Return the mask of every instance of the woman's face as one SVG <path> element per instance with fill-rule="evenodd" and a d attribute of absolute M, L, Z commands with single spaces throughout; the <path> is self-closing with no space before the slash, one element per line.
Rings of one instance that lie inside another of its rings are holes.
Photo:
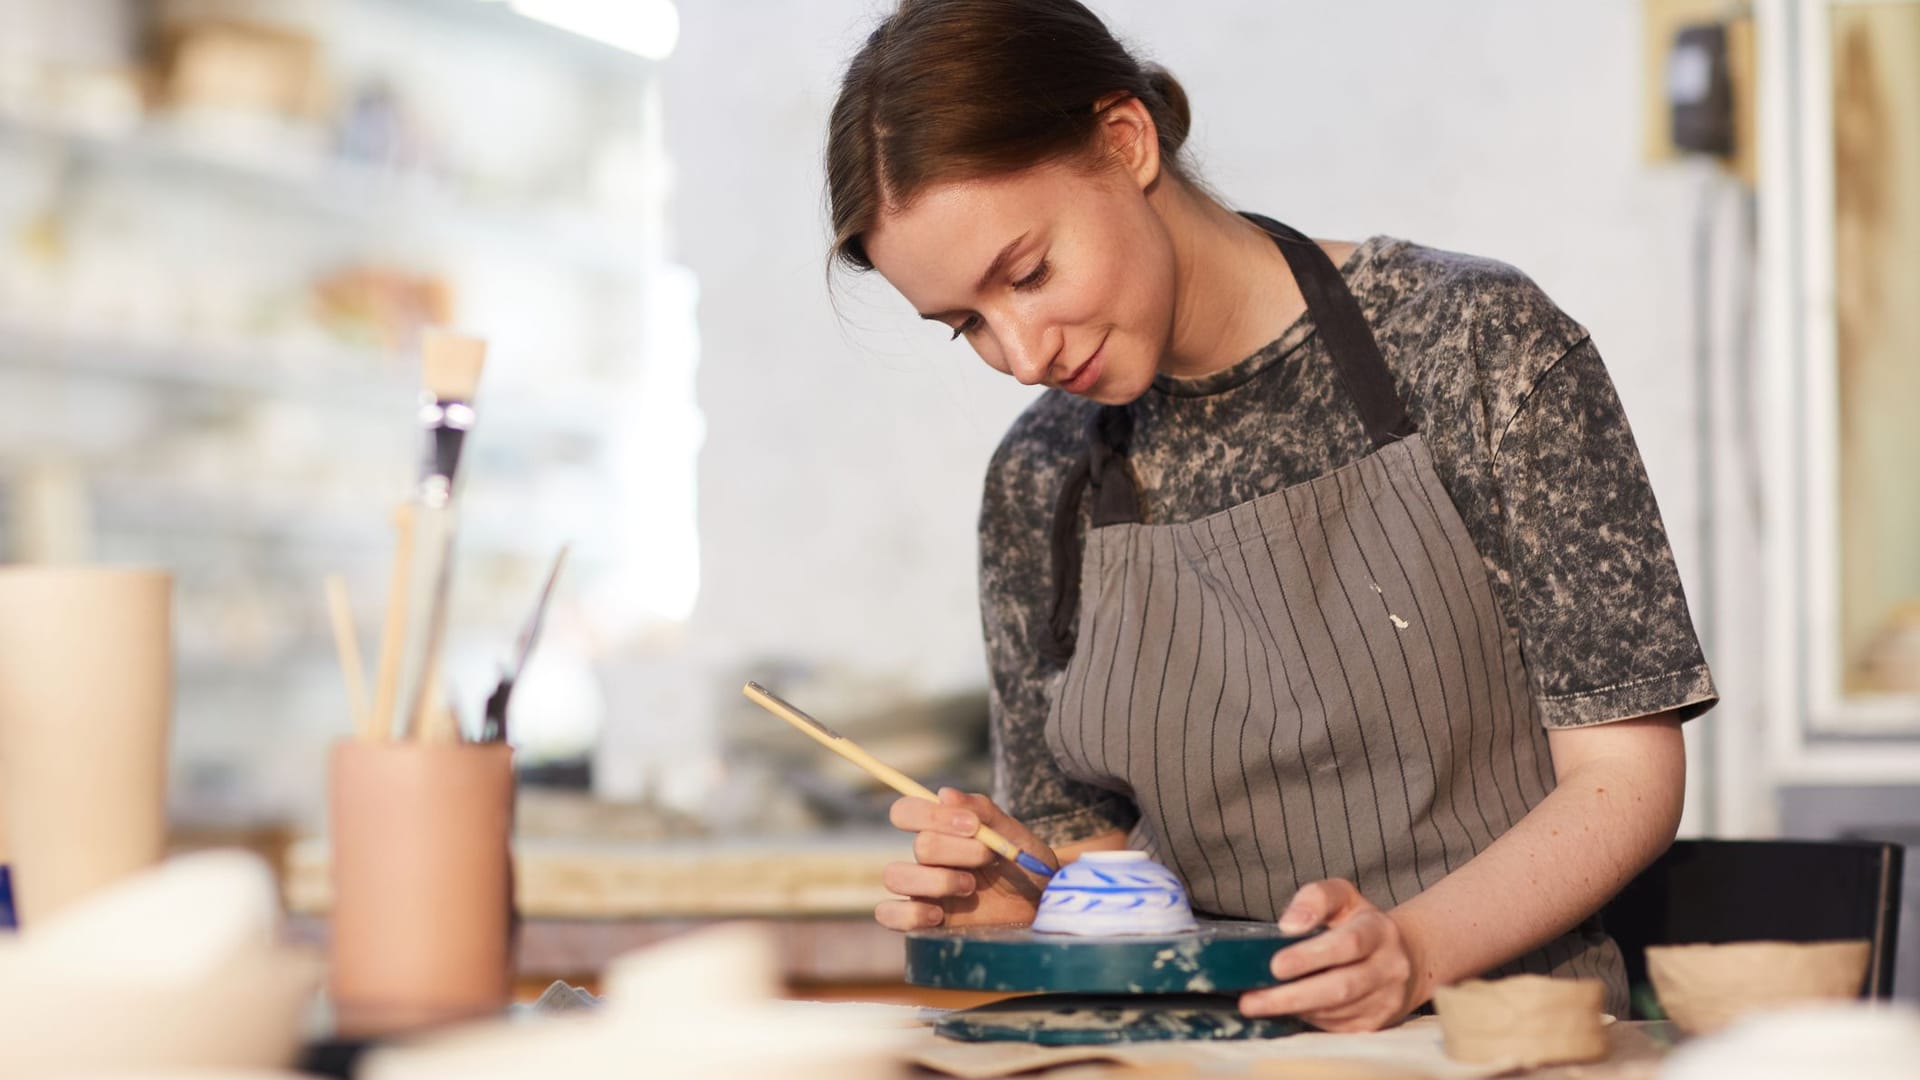
<path fill-rule="evenodd" d="M 1042 384 L 1106 404 L 1130 403 L 1149 387 L 1171 335 L 1174 291 L 1172 247 L 1162 220 L 1145 195 L 1153 173 L 1120 161 L 1102 172 L 1069 163 L 1047 164 L 1002 177 L 930 184 L 908 207 L 888 211 L 866 237 L 866 252 L 874 267 L 928 319 L 939 322 L 967 342 L 991 366 L 1029 385 Z"/>

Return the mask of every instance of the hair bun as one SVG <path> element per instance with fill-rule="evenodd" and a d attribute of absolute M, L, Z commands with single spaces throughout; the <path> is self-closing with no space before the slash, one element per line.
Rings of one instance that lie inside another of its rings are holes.
<path fill-rule="evenodd" d="M 1191 125 L 1190 104 L 1185 90 L 1169 71 L 1157 65 L 1147 65 L 1143 68 L 1149 88 L 1160 98 L 1159 107 L 1151 110 L 1159 128 L 1164 153 L 1168 154 L 1179 149 L 1188 137 Z"/>

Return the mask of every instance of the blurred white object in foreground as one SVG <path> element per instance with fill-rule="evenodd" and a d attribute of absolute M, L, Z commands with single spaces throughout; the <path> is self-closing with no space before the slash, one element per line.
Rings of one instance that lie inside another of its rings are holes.
<path fill-rule="evenodd" d="M 616 959 L 605 974 L 606 1003 L 589 1014 L 476 1024 L 411 1046 L 378 1051 L 359 1069 L 358 1080 L 522 1080 L 560 1076 L 573 1080 L 609 1080 L 644 1075 L 651 1080 L 726 1080 L 778 1076 L 795 1080 L 882 1080 L 904 1074 L 903 1046 L 912 1033 L 884 1016 L 853 1009 L 827 1013 L 803 1003 L 775 1000 L 780 985 L 777 948 L 767 927 L 735 923 L 693 933 Z"/>
<path fill-rule="evenodd" d="M 318 981 L 318 958 L 277 944 L 278 906 L 271 873 L 260 859 L 247 853 L 223 851 L 181 856 L 93 895 L 0 944 L 0 1012 L 9 1035 L 0 1042 L 0 1076 L 60 1077 L 197 1068 L 273 1068 L 293 1061 Z"/>
<path fill-rule="evenodd" d="M 1686 1043 L 1667 1060 L 1660 1072 L 1661 1080 L 1825 1080 L 1841 1076 L 1853 1080 L 1910 1080 L 1920 1072 L 1920 1012 L 1910 1007 L 1857 1003 L 1813 1006 L 1757 1014 L 1741 1020 L 1721 1032 Z"/>

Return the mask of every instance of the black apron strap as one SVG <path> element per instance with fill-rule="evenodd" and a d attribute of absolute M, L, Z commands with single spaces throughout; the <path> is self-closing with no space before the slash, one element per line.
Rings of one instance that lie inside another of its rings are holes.
<path fill-rule="evenodd" d="M 1040 643 L 1043 657 L 1063 666 L 1073 655 L 1082 557 L 1078 520 L 1083 494 L 1092 488 L 1091 527 L 1140 522 L 1141 514 L 1137 490 L 1127 469 L 1125 454 L 1132 423 L 1131 413 L 1123 407 L 1105 406 L 1098 410 L 1088 423 L 1087 449 L 1069 473 L 1056 500 L 1050 539 L 1053 593 L 1048 630 Z"/>
<path fill-rule="evenodd" d="M 1376 449 L 1408 437 L 1417 430 L 1394 386 L 1392 375 L 1357 302 L 1324 248 L 1296 230 L 1261 214 L 1241 214 L 1271 235 L 1286 259 L 1307 304 L 1308 310 L 1332 357 L 1337 372 Z"/>
<path fill-rule="evenodd" d="M 1331 356 L 1342 384 L 1376 449 L 1415 434 L 1416 427 L 1395 388 L 1391 374 L 1359 306 L 1334 263 L 1317 243 L 1291 227 L 1260 214 L 1241 214 L 1269 234 L 1283 254 Z M 1142 521 L 1140 501 L 1125 461 L 1132 414 L 1124 407 L 1102 407 L 1089 424 L 1087 450 L 1069 474 L 1057 500 L 1051 534 L 1053 601 L 1041 647 L 1044 658 L 1062 666 L 1073 656 L 1082 554 L 1078 527 L 1079 505 L 1088 488 L 1093 492 L 1091 527 Z"/>

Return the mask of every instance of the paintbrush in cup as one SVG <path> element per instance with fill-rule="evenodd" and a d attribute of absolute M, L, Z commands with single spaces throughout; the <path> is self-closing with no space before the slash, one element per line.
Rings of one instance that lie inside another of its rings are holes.
<path fill-rule="evenodd" d="M 375 724 L 372 711 L 368 702 L 361 655 L 344 577 L 336 572 L 325 579 L 325 586 L 334 638 L 346 687 L 356 735 L 363 739 L 376 739 L 382 736 Z"/>
<path fill-rule="evenodd" d="M 537 600 L 518 636 L 511 666 L 503 668 L 499 681 L 486 701 L 480 742 L 505 741 L 508 736 L 508 706 L 513 689 L 524 670 L 542 628 L 545 614 L 570 546 L 563 544 L 556 555 Z"/>
<path fill-rule="evenodd" d="M 414 507 L 412 503 L 401 503 L 394 511 L 395 551 L 390 573 L 375 675 L 375 686 L 371 723 L 376 738 L 391 738 L 394 732 L 400 661 L 408 619 L 409 575 L 414 547 Z"/>
<path fill-rule="evenodd" d="M 901 794 L 938 803 L 937 793 L 875 758 L 864 749 L 754 682 L 748 682 L 743 688 L 744 695 L 750 700 Z M 982 824 L 974 836 L 998 855 L 1041 877 L 1051 877 L 1055 871 L 1041 860 L 1030 854 L 996 831 Z"/>
<path fill-rule="evenodd" d="M 389 718 L 407 738 L 417 734 L 439 704 L 431 689 L 438 678 L 449 603 L 456 527 L 455 500 L 461 451 L 477 417 L 472 403 L 485 360 L 486 343 L 481 339 L 432 330 L 423 337 L 423 394 L 418 416 L 424 435 L 424 451 L 414 496 L 412 557 L 407 564 L 408 608 L 395 702 L 399 715 Z"/>

